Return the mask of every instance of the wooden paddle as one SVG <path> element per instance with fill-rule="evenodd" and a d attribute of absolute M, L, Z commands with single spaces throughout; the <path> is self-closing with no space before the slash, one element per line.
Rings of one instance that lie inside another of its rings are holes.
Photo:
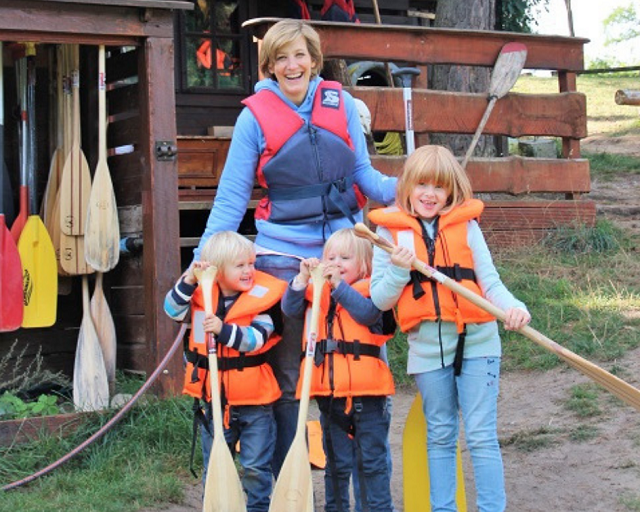
<path fill-rule="evenodd" d="M 76 236 L 84 235 L 86 215 L 91 188 L 91 178 L 88 163 L 80 145 L 80 104 L 79 89 L 80 85 L 79 66 L 79 46 L 74 44 L 73 51 L 72 90 L 73 104 L 73 136 L 71 149 L 65 160 L 60 187 L 60 215 L 61 229 L 64 234 Z M 84 252 L 81 256 L 84 260 Z"/>
<path fill-rule="evenodd" d="M 430 500 L 424 498 L 429 496 L 430 490 L 430 483 L 427 450 L 427 431 L 425 417 L 422 407 L 422 400 L 420 394 L 417 394 L 408 413 L 403 432 L 402 442 L 403 462 L 403 484 L 404 512 L 431 512 Z M 459 443 L 457 447 L 456 494 L 457 512 L 467 512 L 467 503 L 461 453 Z"/>
<path fill-rule="evenodd" d="M 521 43 L 512 42 L 504 45 L 501 50 L 497 58 L 491 77 L 488 97 L 489 101 L 462 163 L 462 167 L 465 168 L 476 146 L 480 136 L 498 99 L 502 98 L 513 86 L 517 80 L 525 64 L 527 53 L 527 49 L 525 45 Z"/>
<path fill-rule="evenodd" d="M 113 395 L 115 391 L 116 358 L 117 344 L 117 337 L 114 322 L 105 296 L 103 290 L 103 272 L 97 272 L 96 276 L 94 292 L 90 304 L 91 317 L 93 321 L 101 348 L 108 379 L 110 393 Z"/>
<path fill-rule="evenodd" d="M 106 119 L 105 49 L 102 44 L 99 48 L 99 64 L 98 93 L 99 115 L 99 156 L 89 199 L 89 206 L 86 223 L 85 234 L 84 254 L 87 262 L 94 268 L 102 272 L 106 272 L 114 268 L 118 264 L 120 236 L 118 214 L 113 186 L 107 162 Z"/>
<path fill-rule="evenodd" d="M 21 141 L 26 150 L 22 148 L 25 183 L 30 181 L 31 187 L 26 187 L 30 195 L 30 207 L 26 210 L 31 212 L 21 232 L 18 244 L 18 248 L 23 268 L 23 289 L 24 311 L 22 326 L 26 328 L 47 327 L 55 324 L 57 309 L 57 278 L 55 252 L 47 230 L 37 212 L 37 163 L 35 113 L 35 94 L 36 80 L 35 45 L 27 43 L 26 81 L 22 81 L 26 91 L 22 95 L 25 100 L 25 106 L 27 123 L 23 127 L 23 134 Z"/>
<path fill-rule="evenodd" d="M 322 275 L 324 266 L 320 265 L 311 271 L 313 286 L 313 295 L 310 321 L 307 325 L 307 337 L 305 357 L 302 373 L 302 382 L 300 404 L 295 436 L 284 461 L 273 490 L 269 512 L 313 512 L 314 508 L 313 499 L 313 488 L 306 435 L 306 422 L 308 412 L 312 369 L 319 326 L 320 310 L 320 302 L 324 280 Z"/>
<path fill-rule="evenodd" d="M 203 506 L 203 512 L 243 512 L 247 510 L 242 486 L 233 459 L 231 452 L 225 440 L 224 433 L 216 348 L 216 343 L 211 333 L 208 333 L 207 338 L 209 369 L 212 402 L 213 424 L 214 435 L 209 459 L 204 493 Z M 196 268 L 194 272 L 202 289 L 206 315 L 214 314 L 213 307 L 213 292 L 217 271 L 216 266 L 210 266 L 205 269 Z"/>
<path fill-rule="evenodd" d="M 91 319 L 89 297 L 88 276 L 82 275 L 82 284 L 83 316 L 75 354 L 73 384 L 73 397 L 74 405 L 78 411 L 92 411 L 104 409 L 109 406 L 109 388 L 107 374 L 101 348 L 95 328 Z"/>
<path fill-rule="evenodd" d="M 529 326 L 525 326 L 517 331 L 533 342 L 554 353 L 575 369 L 586 375 L 626 403 L 640 411 L 640 391 L 628 383 L 562 346 Z M 504 311 L 490 303 L 487 299 L 478 295 L 416 258 L 412 264 L 417 271 L 441 284 L 455 293 L 465 298 L 470 302 L 504 322 L 505 316 Z M 356 223 L 355 230 L 357 235 L 368 239 L 378 247 L 390 253 L 394 250 L 393 244 L 374 233 L 362 223 Z"/>
<path fill-rule="evenodd" d="M 58 217 L 54 217 L 55 202 L 58 195 L 59 187 L 65 159 L 63 144 L 64 136 L 64 117 L 63 104 L 64 100 L 63 83 L 63 75 L 64 71 L 62 54 L 63 50 L 61 45 L 56 46 L 56 95 L 55 99 L 56 107 L 55 113 L 56 125 L 56 147 L 51 158 L 48 177 L 43 200 L 42 212 L 45 225 L 54 239 L 53 232 L 56 224 L 60 226 L 59 215 L 59 205 L 58 208 Z"/>

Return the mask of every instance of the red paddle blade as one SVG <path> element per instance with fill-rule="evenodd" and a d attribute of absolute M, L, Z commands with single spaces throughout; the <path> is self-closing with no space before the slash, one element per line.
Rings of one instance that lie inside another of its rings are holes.
<path fill-rule="evenodd" d="M 0 332 L 14 331 L 21 326 L 23 319 L 23 283 L 22 268 L 19 253 L 16 245 L 10 233 L 5 224 L 4 214 L 0 214 Z"/>

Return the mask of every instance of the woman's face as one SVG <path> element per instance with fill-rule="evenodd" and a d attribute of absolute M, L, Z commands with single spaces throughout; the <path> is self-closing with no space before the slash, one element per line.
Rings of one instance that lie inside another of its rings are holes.
<path fill-rule="evenodd" d="M 300 105 L 306 96 L 312 71 L 315 67 L 316 63 L 311 57 L 308 50 L 305 38 L 301 34 L 298 38 L 279 49 L 275 56 L 275 61 L 269 64 L 269 69 L 270 73 L 275 76 L 281 90 L 285 95 L 289 99 L 296 105 Z"/>

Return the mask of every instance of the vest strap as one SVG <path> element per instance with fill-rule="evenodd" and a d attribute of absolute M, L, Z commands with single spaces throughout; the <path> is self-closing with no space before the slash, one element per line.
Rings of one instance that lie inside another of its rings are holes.
<path fill-rule="evenodd" d="M 275 189 L 271 188 L 267 188 L 267 195 L 271 201 L 281 201 L 305 199 L 309 198 L 327 196 L 331 194 L 333 188 L 339 193 L 343 193 L 347 191 L 353 186 L 354 182 L 353 176 L 348 176 L 328 183 L 324 183 L 294 187 L 280 188 Z"/>
<path fill-rule="evenodd" d="M 354 355 L 354 360 L 359 360 L 361 356 L 380 358 L 380 347 L 375 345 L 361 343 L 357 340 L 352 341 L 328 339 L 323 339 L 316 344 L 316 349 L 314 357 L 314 362 L 317 367 L 323 363 L 325 355 L 331 353 L 337 353 L 345 355 L 350 354 Z"/>
<path fill-rule="evenodd" d="M 255 367 L 267 363 L 267 355 L 268 351 L 254 355 L 247 355 L 243 354 L 235 357 L 218 357 L 218 367 L 219 371 L 237 370 L 241 372 L 244 368 Z M 208 358 L 194 351 L 186 351 L 185 356 L 186 360 L 194 365 L 194 372 L 197 377 L 197 368 L 201 368 L 209 370 Z M 196 381 L 198 380 L 196 376 Z"/>

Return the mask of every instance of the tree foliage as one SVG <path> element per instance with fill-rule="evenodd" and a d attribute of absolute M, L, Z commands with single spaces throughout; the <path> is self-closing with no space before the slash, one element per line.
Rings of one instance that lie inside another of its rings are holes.
<path fill-rule="evenodd" d="M 608 17 L 603 20 L 606 38 L 605 45 L 609 45 L 627 41 L 640 36 L 640 21 L 634 5 L 630 3 L 629 5 L 615 8 Z"/>
<path fill-rule="evenodd" d="M 525 33 L 531 33 L 537 25 L 537 21 L 534 16 L 533 8 L 539 6 L 547 8 L 549 0 L 497 0 L 496 4 L 497 12 L 497 28 L 500 30 Z"/>

